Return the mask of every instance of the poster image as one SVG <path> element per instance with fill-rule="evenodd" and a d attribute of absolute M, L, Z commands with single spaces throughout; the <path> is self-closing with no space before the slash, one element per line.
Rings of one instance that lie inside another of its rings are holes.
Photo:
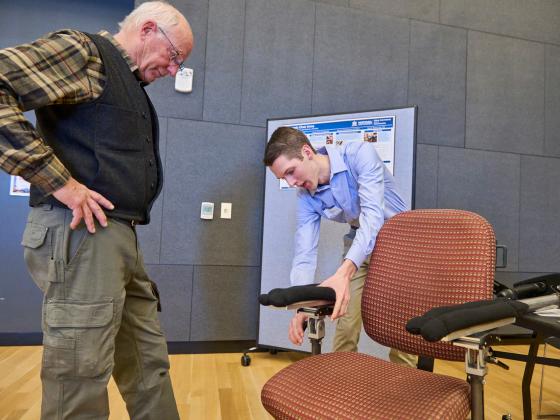
<path fill-rule="evenodd" d="M 12 174 L 10 182 L 10 189 L 9 194 L 13 196 L 30 196 L 30 184 L 22 178 L 18 176 L 13 176 Z"/>

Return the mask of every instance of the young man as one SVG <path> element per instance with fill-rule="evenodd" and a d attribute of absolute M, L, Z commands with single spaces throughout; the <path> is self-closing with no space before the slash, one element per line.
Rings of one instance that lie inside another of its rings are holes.
<path fill-rule="evenodd" d="M 146 274 L 134 226 L 148 223 L 150 209 L 161 189 L 161 165 L 159 157 L 157 115 L 144 89 L 146 84 L 165 76 L 174 76 L 193 48 L 193 33 L 185 17 L 166 2 L 144 2 L 120 23 L 120 30 L 114 37 L 105 31 L 89 34 L 74 30 L 58 31 L 28 44 L 0 50 L 0 167 L 8 173 L 21 176 L 31 183 L 30 212 L 22 241 L 25 259 L 31 276 L 44 293 L 43 310 L 42 418 L 108 418 L 107 382 L 113 374 L 132 419 L 179 419 L 171 383 L 166 342 L 160 327 L 156 309 L 158 302 L 154 286 Z M 32 109 L 37 113 L 37 131 L 24 117 L 23 112 Z"/>
<path fill-rule="evenodd" d="M 341 146 L 327 145 L 316 152 L 302 131 L 287 127 L 280 127 L 273 133 L 265 150 L 264 162 L 279 179 L 284 179 L 288 184 L 299 188 L 294 258 L 290 277 L 292 284 L 308 284 L 313 282 L 316 268 L 320 220 L 324 218 L 349 225 L 351 230 L 344 236 L 345 255 L 342 263 L 334 274 L 322 282 L 321 286 L 332 287 L 337 294 L 332 319 L 338 319 L 333 346 L 333 351 L 356 351 L 362 324 L 360 308 L 362 291 L 370 255 L 374 247 L 376 236 L 385 220 L 406 209 L 406 205 L 398 193 L 393 177 L 378 156 L 372 143 L 366 142 L 346 143 Z M 302 344 L 304 315 L 300 313 L 295 315 L 290 324 L 289 337 L 294 344 Z M 411 365 L 416 363 L 414 356 L 391 350 L 390 356 L 393 361 L 403 361 Z"/>

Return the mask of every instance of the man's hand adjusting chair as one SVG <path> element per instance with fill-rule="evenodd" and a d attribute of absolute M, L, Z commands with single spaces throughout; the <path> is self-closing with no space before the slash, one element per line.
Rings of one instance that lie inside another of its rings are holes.
<path fill-rule="evenodd" d="M 305 286 L 295 286 L 288 288 L 279 288 L 271 290 L 268 294 L 260 294 L 259 299 L 260 304 L 290 310 L 294 310 L 305 313 L 308 318 L 307 323 L 308 331 L 307 335 L 311 342 L 312 354 L 316 355 L 321 353 L 321 343 L 325 333 L 324 318 L 328 315 L 332 314 L 336 297 L 335 291 L 331 288 L 327 287 L 318 287 L 315 285 L 307 285 Z"/>
<path fill-rule="evenodd" d="M 386 222 L 379 233 L 371 259 L 362 299 L 362 316 L 366 333 L 378 343 L 420 356 L 454 360 L 464 360 L 466 350 L 446 342 L 428 342 L 420 336 L 408 333 L 405 328 L 408 320 L 422 315 L 434 307 L 453 305 L 492 298 L 495 263 L 495 236 L 492 228 L 486 220 L 473 213 L 457 210 L 416 210 L 399 214 Z M 359 353 L 330 353 L 307 358 L 284 369 L 266 383 L 261 394 L 263 405 L 275 418 L 288 419 L 334 418 L 341 419 L 465 419 L 470 412 L 470 387 L 467 381 L 395 364 Z"/>

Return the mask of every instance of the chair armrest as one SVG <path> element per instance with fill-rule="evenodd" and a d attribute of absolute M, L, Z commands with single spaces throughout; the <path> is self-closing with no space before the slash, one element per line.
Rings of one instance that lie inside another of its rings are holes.
<path fill-rule="evenodd" d="M 445 337 L 456 332 L 473 329 L 478 326 L 496 322 L 504 324 L 511 323 L 501 320 L 509 319 L 518 317 L 529 311 L 529 305 L 519 301 L 513 301 L 505 299 L 496 299 L 471 302 L 456 305 L 433 308 L 421 316 L 410 319 L 406 325 L 406 330 L 412 334 L 421 335 L 426 340 L 430 342 L 439 341 Z M 487 327 L 482 327 L 483 332 Z"/>
<path fill-rule="evenodd" d="M 457 338 L 463 336 L 509 324 L 529 313 L 550 305 L 559 305 L 560 295 L 555 293 L 547 295 L 520 300 L 499 299 L 468 302 L 463 304 L 433 308 L 421 316 L 410 319 L 406 326 L 407 331 L 413 334 L 420 334 L 426 340 L 432 342 L 441 340 L 448 336 Z"/>
<path fill-rule="evenodd" d="M 560 284 L 560 273 L 552 273 L 550 274 L 537 276 L 514 283 L 512 287 L 508 286 L 495 281 L 495 293 L 497 297 L 503 297 L 513 299 L 522 299 L 549 294 L 557 291 Z"/>
<path fill-rule="evenodd" d="M 268 293 L 259 295 L 259 300 L 260 304 L 266 306 L 273 306 L 278 308 L 295 309 L 303 307 L 333 305 L 336 299 L 336 293 L 332 288 L 326 287 L 320 287 L 316 285 L 307 285 L 303 286 L 295 286 L 287 288 L 275 288 Z"/>

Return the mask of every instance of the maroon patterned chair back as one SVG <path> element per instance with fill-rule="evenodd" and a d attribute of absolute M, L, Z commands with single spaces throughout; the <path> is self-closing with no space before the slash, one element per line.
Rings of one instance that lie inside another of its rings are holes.
<path fill-rule="evenodd" d="M 411 318 L 418 316 L 434 307 L 492 298 L 495 267 L 495 235 L 491 226 L 482 216 L 466 211 L 437 209 L 433 210 L 416 210 L 398 214 L 384 224 L 378 235 L 370 264 L 362 299 L 362 314 L 365 330 L 372 339 L 384 345 L 410 353 L 447 360 L 463 360 L 465 350 L 444 342 L 430 343 L 417 336 L 409 334 L 405 329 L 406 322 Z"/>

